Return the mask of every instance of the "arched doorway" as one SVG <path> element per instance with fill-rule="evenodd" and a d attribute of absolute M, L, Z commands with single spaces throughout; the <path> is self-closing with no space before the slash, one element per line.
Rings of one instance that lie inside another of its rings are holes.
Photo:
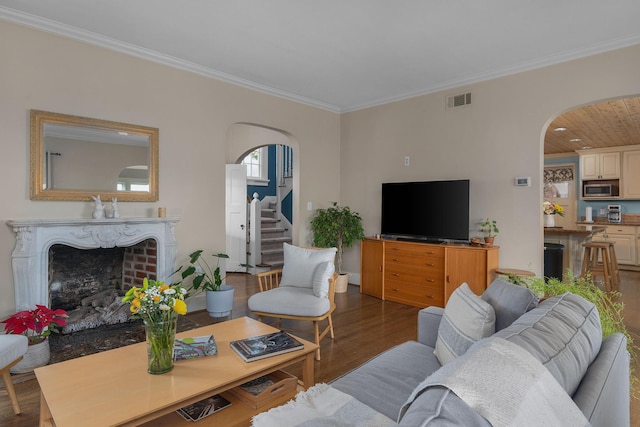
<path fill-rule="evenodd" d="M 282 263 L 282 242 L 292 242 L 297 232 L 296 218 L 298 213 L 297 193 L 299 176 L 297 166 L 298 162 L 297 143 L 291 135 L 284 131 L 249 123 L 237 123 L 231 126 L 227 134 L 227 207 L 226 211 L 227 249 L 231 258 L 229 265 L 233 266 L 239 260 L 256 266 L 265 264 L 269 269 Z M 239 203 L 231 203 L 230 194 L 239 194 L 238 185 L 243 186 L 244 210 L 238 213 Z M 229 171 L 239 167 L 246 179 L 244 183 L 238 184 Z M 260 232 L 263 223 L 272 230 Z M 245 262 L 242 258 L 248 255 Z M 244 163 L 246 167 L 238 166 Z"/>
<path fill-rule="evenodd" d="M 576 192 L 575 200 L 576 212 L 571 218 L 564 218 L 565 223 L 561 224 L 566 228 L 575 228 L 575 222 L 584 220 L 589 210 L 594 221 L 606 224 L 609 205 L 621 205 L 623 216 L 640 215 L 640 198 L 632 194 L 640 178 L 634 171 L 639 169 L 640 157 L 640 98 L 637 95 L 597 101 L 568 110 L 551 120 L 545 130 L 544 147 L 544 172 L 545 184 L 560 185 L 566 186 L 566 182 L 558 184 L 554 177 L 561 181 L 569 168 L 574 168 L 575 172 L 570 190 Z M 637 247 L 637 240 L 622 236 L 616 246 L 620 265 L 640 266 Z M 614 185 L 620 196 L 582 197 L 583 185 L 591 183 L 591 179 L 594 183 Z M 604 164 L 615 171 L 591 176 L 581 169 L 592 160 L 596 161 L 601 158 L 607 160 Z M 580 246 L 571 255 L 575 259 L 581 259 Z M 562 199 L 550 197 L 543 192 L 543 199 L 557 202 Z M 556 242 L 545 233 L 545 242 Z M 595 235 L 594 239 L 602 239 L 603 235 Z M 568 268 L 565 261 L 564 271 Z"/>

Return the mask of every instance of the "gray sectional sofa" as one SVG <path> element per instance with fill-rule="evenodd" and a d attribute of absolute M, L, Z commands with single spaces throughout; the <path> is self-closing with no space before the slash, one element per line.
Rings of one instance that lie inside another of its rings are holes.
<path fill-rule="evenodd" d="M 547 299 L 539 304 L 536 296 L 530 290 L 496 279 L 481 298 L 493 307 L 495 314 L 495 333 L 483 341 L 501 338 L 524 349 L 542 363 L 577 406 L 592 426 L 628 426 L 630 422 L 629 355 L 626 348 L 626 338 L 621 334 L 614 334 L 602 340 L 598 314 L 594 305 L 574 294 L 567 294 Z M 402 409 L 403 414 L 398 423 L 402 426 L 489 426 L 492 425 L 448 388 L 440 386 L 431 386 L 421 391 L 410 404 L 407 400 L 421 383 L 433 373 L 443 368 L 434 352 L 444 308 L 429 307 L 419 312 L 417 341 L 406 342 L 383 353 L 331 383 L 332 387 L 349 395 L 393 420 L 397 420 Z M 497 378 L 496 382 L 509 380 L 509 378 Z"/>

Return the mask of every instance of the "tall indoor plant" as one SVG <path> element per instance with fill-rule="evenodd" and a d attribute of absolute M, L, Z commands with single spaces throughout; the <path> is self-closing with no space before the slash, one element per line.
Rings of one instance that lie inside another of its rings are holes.
<path fill-rule="evenodd" d="M 337 202 L 333 202 L 331 207 L 324 209 L 317 209 L 311 221 L 312 230 L 314 239 L 314 245 L 320 247 L 337 247 L 336 259 L 337 269 L 340 276 L 336 288 L 336 292 L 344 292 L 348 283 L 348 276 L 342 271 L 343 255 L 343 251 L 345 247 L 351 247 L 355 241 L 364 239 L 364 232 L 360 215 L 346 206 L 339 206 Z"/>

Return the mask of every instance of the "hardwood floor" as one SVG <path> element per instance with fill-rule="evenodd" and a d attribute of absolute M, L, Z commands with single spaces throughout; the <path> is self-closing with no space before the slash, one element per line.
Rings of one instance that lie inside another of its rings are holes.
<path fill-rule="evenodd" d="M 359 287 L 349 286 L 347 293 L 336 294 L 336 303 L 337 307 L 334 318 L 335 341 L 325 337 L 321 346 L 322 360 L 315 363 L 315 382 L 328 382 L 358 366 L 377 354 L 404 341 L 415 339 L 417 334 L 416 320 L 419 309 L 395 303 L 383 301 L 359 293 Z M 8 397 L 0 396 L 0 425 L 8 427 L 32 427 L 38 425 L 40 396 L 37 382 L 33 376 L 23 376 L 15 386 L 23 414 L 14 415 Z M 621 271 L 622 279 L 621 289 L 625 306 L 625 321 L 629 329 L 634 335 L 636 344 L 640 344 L 640 272 Z M 236 296 L 232 318 L 250 315 L 247 308 L 247 298 L 258 290 L 255 277 L 241 274 L 233 274 L 228 277 L 228 282 L 236 287 Z M 640 426 L 640 399 L 631 402 L 631 426 Z M 195 324 L 204 325 L 214 322 L 205 311 L 187 315 Z M 306 328 L 308 325 L 290 323 L 293 326 Z M 640 370 L 636 360 L 636 373 Z M 301 375 L 292 369 L 291 374 Z M 302 336 L 308 339 L 312 336 Z"/>

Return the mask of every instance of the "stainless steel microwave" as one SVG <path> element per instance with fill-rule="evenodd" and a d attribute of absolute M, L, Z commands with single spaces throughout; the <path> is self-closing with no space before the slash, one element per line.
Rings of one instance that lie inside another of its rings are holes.
<path fill-rule="evenodd" d="M 610 184 L 597 184 L 591 183 L 589 184 L 584 184 L 583 189 L 583 197 L 609 197 L 613 196 L 613 186 Z"/>

